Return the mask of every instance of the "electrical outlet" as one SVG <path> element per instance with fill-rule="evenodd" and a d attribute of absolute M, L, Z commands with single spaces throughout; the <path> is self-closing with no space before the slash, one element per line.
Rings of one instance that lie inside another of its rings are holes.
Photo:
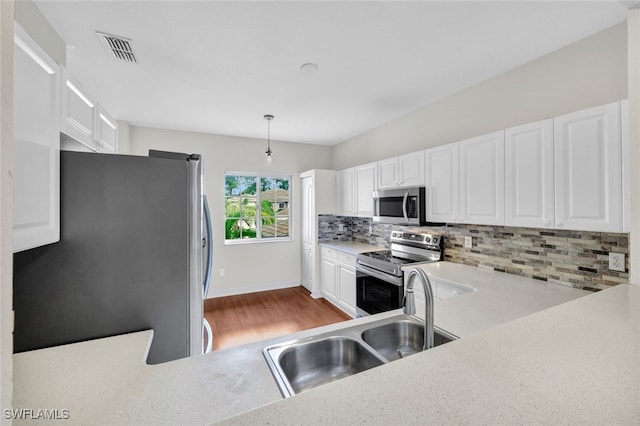
<path fill-rule="evenodd" d="M 220 277 L 224 277 L 225 275 L 225 269 L 220 269 L 219 271 L 219 275 Z"/>
<path fill-rule="evenodd" d="M 625 257 L 625 253 L 619 253 L 609 252 L 609 269 L 615 271 L 626 272 Z"/>
<path fill-rule="evenodd" d="M 473 240 L 472 236 L 465 236 L 464 239 L 464 248 L 472 248 L 473 244 Z"/>

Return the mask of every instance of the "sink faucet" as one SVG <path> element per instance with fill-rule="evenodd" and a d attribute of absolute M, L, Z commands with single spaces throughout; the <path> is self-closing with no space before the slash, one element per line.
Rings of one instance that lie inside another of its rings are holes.
<path fill-rule="evenodd" d="M 432 348 L 434 343 L 433 294 L 430 281 L 426 273 L 421 268 L 413 268 L 408 275 L 406 293 L 404 307 L 404 313 L 408 315 L 415 315 L 415 304 L 413 288 L 413 283 L 416 277 L 419 277 L 422 284 L 425 296 L 424 334 L 423 346 L 423 350 Z"/>

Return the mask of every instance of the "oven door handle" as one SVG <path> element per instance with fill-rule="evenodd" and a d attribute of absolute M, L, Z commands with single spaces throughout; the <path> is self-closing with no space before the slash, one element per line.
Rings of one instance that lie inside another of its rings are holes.
<path fill-rule="evenodd" d="M 404 195 L 403 200 L 402 208 L 403 210 L 403 214 L 405 221 L 409 222 L 409 220 L 407 210 L 407 206 L 409 191 L 407 190 Z"/>
<path fill-rule="evenodd" d="M 369 267 L 365 266 L 361 264 L 356 264 L 356 271 L 372 276 L 399 287 L 403 287 L 403 277 L 392 276 L 378 271 Z"/>

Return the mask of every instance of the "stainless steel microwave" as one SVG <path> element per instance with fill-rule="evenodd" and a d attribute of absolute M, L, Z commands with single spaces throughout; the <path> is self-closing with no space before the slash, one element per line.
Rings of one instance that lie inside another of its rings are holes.
<path fill-rule="evenodd" d="M 374 191 L 373 195 L 374 201 L 374 209 L 373 222 L 388 223 L 394 224 L 423 226 L 427 224 L 426 217 L 426 191 L 424 186 L 407 188 Z"/>

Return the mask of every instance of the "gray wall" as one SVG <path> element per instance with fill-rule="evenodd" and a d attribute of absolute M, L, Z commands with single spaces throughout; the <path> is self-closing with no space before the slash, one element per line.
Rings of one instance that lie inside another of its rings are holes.
<path fill-rule="evenodd" d="M 214 235 L 214 258 L 212 282 L 209 296 L 233 294 L 286 286 L 299 285 L 301 272 L 300 227 L 299 219 L 300 215 L 299 172 L 315 168 L 330 168 L 331 147 L 271 141 L 274 154 L 273 166 L 266 166 L 264 161 L 266 145 L 265 140 L 233 137 L 140 127 L 131 125 L 129 136 L 130 152 L 135 155 L 147 155 L 149 149 L 176 151 L 202 154 L 205 175 L 204 188 L 211 209 Z M 268 172 L 292 175 L 292 211 L 294 240 L 290 242 L 272 242 L 232 245 L 224 245 L 224 172 Z M 225 276 L 220 278 L 219 269 L 225 269 Z"/>
<path fill-rule="evenodd" d="M 406 153 L 449 143 L 530 122 L 622 99 L 627 97 L 627 27 L 625 22 L 477 85 L 344 142 L 335 146 L 332 154 L 333 166 L 337 170 Z"/>

